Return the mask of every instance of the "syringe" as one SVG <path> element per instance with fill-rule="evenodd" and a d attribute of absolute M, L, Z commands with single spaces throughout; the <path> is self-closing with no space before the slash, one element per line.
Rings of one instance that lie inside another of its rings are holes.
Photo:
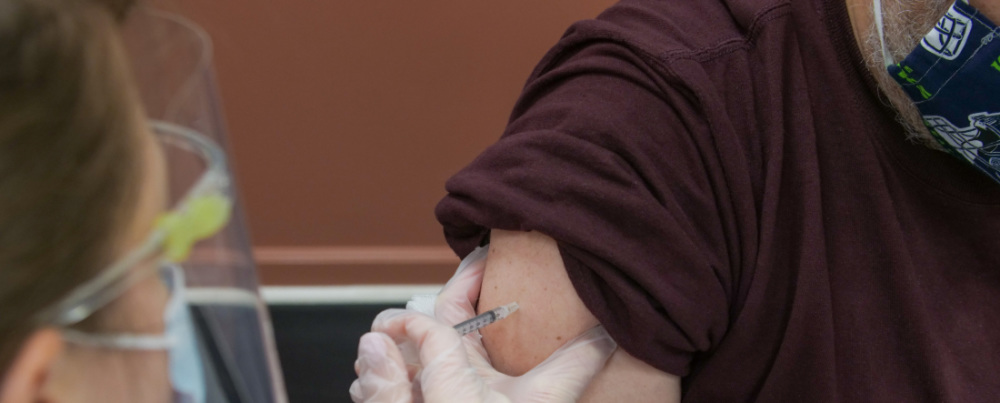
<path fill-rule="evenodd" d="M 458 324 L 453 327 L 460 335 L 464 335 L 480 329 L 488 325 L 508 316 L 519 308 L 517 303 L 515 302 L 490 310 Z"/>

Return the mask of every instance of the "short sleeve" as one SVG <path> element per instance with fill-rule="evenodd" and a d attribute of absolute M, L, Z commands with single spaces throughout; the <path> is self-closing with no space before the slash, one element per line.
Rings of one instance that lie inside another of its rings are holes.
<path fill-rule="evenodd" d="M 555 239 L 574 287 L 588 308 L 625 351 L 659 369 L 682 377 L 688 373 L 694 356 L 712 351 L 727 331 L 736 275 L 731 258 L 734 238 L 726 179 L 719 173 L 720 156 L 698 101 L 682 80 L 673 78 L 668 68 L 624 44 L 607 40 L 582 42 L 553 50 L 534 72 L 516 106 L 504 136 L 446 183 L 448 194 L 437 206 L 436 214 L 453 249 L 462 257 L 484 240 L 490 228 L 541 232 Z"/>

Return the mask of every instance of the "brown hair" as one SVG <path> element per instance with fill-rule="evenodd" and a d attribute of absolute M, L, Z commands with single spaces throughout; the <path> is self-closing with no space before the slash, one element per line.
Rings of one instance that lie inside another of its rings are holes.
<path fill-rule="evenodd" d="M 0 195 L 0 356 L 0 373 L 4 373 L 26 337 L 36 330 L 35 316 L 113 261 L 123 230 L 130 224 L 137 201 L 140 160 L 137 113 L 128 70 L 119 42 L 115 11 L 97 3 L 75 0 L 0 0 Z"/>

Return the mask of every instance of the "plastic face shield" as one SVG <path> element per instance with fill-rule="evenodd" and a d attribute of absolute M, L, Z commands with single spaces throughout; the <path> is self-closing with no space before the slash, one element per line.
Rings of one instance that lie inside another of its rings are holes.
<path fill-rule="evenodd" d="M 226 146 L 225 128 L 218 101 L 212 68 L 210 43 L 206 34 L 194 24 L 179 16 L 140 7 L 131 13 L 123 30 L 124 42 L 146 114 L 166 156 L 171 211 L 157 222 L 156 228 L 144 244 L 71 294 L 48 320 L 56 325 L 65 326 L 78 322 L 111 301 L 143 277 L 143 269 L 135 270 L 137 264 L 153 256 L 182 268 L 187 302 L 204 370 L 207 402 L 269 403 L 286 401 L 267 310 L 259 295 L 255 267 L 241 207 L 223 150 Z"/>
<path fill-rule="evenodd" d="M 242 209 L 228 163 L 221 151 L 227 147 L 226 129 L 218 98 L 211 57 L 211 44 L 207 35 L 200 27 L 180 16 L 140 7 L 130 14 L 123 32 L 126 47 L 147 117 L 160 124 L 154 125 L 157 136 L 167 144 L 172 139 L 178 141 L 165 148 L 172 206 L 181 203 L 185 196 L 211 194 L 221 181 L 227 182 L 222 191 L 231 201 L 231 217 L 215 235 L 192 244 L 183 263 L 188 301 L 192 309 L 192 318 L 198 334 L 208 382 L 207 402 L 286 402 L 286 398 L 266 307 L 259 295 L 256 271 Z M 199 138 L 218 145 L 218 155 L 210 154 L 211 147 L 198 146 L 193 150 L 183 146 Z M 168 239 L 167 253 L 183 253 L 187 240 L 177 239 L 172 247 Z M 199 155 L 198 149 L 210 152 Z"/>

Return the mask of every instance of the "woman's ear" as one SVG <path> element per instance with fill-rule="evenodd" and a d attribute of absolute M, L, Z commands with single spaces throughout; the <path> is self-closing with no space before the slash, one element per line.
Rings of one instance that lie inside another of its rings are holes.
<path fill-rule="evenodd" d="M 43 394 L 46 383 L 56 361 L 59 357 L 64 345 L 63 339 L 58 331 L 52 328 L 45 328 L 34 332 L 28 337 L 5 374 L 0 379 L 0 403 L 37 403 L 41 402 L 50 403 Z"/>

